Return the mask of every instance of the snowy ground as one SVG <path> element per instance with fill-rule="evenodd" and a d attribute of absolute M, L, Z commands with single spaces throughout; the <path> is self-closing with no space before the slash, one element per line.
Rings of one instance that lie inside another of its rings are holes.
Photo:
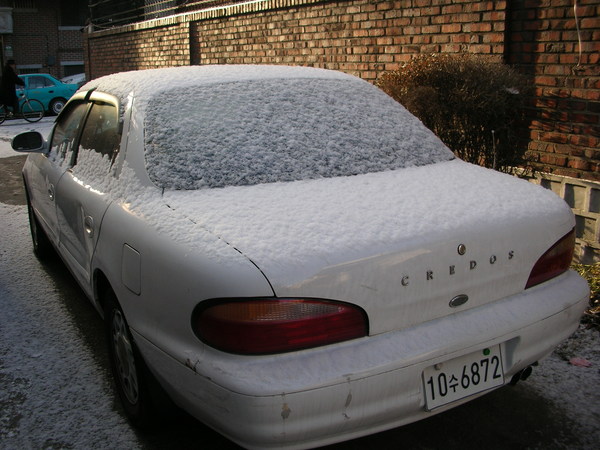
<path fill-rule="evenodd" d="M 99 361 L 74 314 L 70 313 L 55 280 L 31 253 L 25 207 L 0 204 L 0 228 L 2 236 L 0 242 L 0 449 L 95 448 L 145 448 L 143 444 L 115 408 L 111 386 L 107 381 L 106 370 Z M 552 448 L 597 448 L 600 438 L 600 335 L 596 331 L 581 329 L 536 368 L 532 377 L 522 386 L 547 400 L 552 407 L 569 418 L 578 442 L 556 442 Z M 15 156 L 10 147 L 10 137 L 18 132 L 34 128 L 49 130 L 52 118 L 34 125 L 14 122 L 0 125 L 0 158 Z"/>
<path fill-rule="evenodd" d="M 0 205 L 0 221 L 3 231 L 0 252 L 0 337 L 0 448 L 12 449 L 21 448 L 136 448 L 136 438 L 124 419 L 113 409 L 110 385 L 97 383 L 103 379 L 101 369 L 94 360 L 87 345 L 83 341 L 76 324 L 59 320 L 69 316 L 64 311 L 65 305 L 57 299 L 56 286 L 35 258 L 31 257 L 27 233 L 27 215 L 24 207 Z"/>

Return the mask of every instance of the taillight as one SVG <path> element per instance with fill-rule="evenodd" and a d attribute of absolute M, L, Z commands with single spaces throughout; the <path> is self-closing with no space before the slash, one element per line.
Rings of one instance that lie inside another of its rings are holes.
<path fill-rule="evenodd" d="M 349 304 L 330 300 L 310 299 L 295 299 L 259 298 L 238 300 L 216 300 L 201 303 L 194 312 L 192 319 L 192 327 L 196 335 L 207 344 L 223 351 L 242 354 L 261 354 L 278 353 L 320 346 L 366 336 L 368 332 L 366 315 L 362 309 Z"/>
<path fill-rule="evenodd" d="M 574 229 L 563 237 L 538 259 L 531 272 L 525 288 L 530 288 L 557 276 L 568 270 L 571 264 L 573 256 L 575 243 L 575 231 Z"/>

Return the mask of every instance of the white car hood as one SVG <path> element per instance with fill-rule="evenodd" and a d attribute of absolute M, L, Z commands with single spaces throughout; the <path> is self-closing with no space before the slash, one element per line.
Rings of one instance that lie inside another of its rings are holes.
<path fill-rule="evenodd" d="M 372 331 L 385 331 L 447 314 L 447 296 L 468 292 L 473 306 L 522 290 L 530 269 L 542 253 L 574 226 L 574 219 L 568 206 L 552 192 L 523 180 L 456 160 L 437 164 L 355 176 L 195 191 L 167 191 L 163 199 L 169 206 L 233 246 L 260 268 L 278 296 L 297 295 L 330 298 L 358 303 L 370 314 Z M 423 302 L 435 300 L 441 297 L 444 308 L 431 307 L 423 314 Z M 393 314 L 403 301 L 403 318 L 390 321 L 384 315 Z M 467 254 L 461 257 L 456 250 L 459 244 L 466 244 Z M 419 305 L 411 314 L 411 306 Z"/>

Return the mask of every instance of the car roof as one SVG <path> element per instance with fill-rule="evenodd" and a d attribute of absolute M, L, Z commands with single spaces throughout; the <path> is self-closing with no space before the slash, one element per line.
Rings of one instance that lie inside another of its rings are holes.
<path fill-rule="evenodd" d="M 206 65 L 204 66 L 185 66 L 134 71 L 116 73 L 92 80 L 84 85 L 81 89 L 82 91 L 93 89 L 115 95 L 124 105 L 128 96 L 134 94 L 138 108 L 143 107 L 152 98 L 163 92 L 177 88 L 183 88 L 195 86 L 221 84 L 234 82 L 273 79 L 292 79 L 311 78 L 361 80 L 356 77 L 336 71 L 315 68 L 295 66 L 243 65 Z"/>
<path fill-rule="evenodd" d="M 49 74 L 45 73 L 30 73 L 26 74 L 22 74 L 18 76 L 23 77 L 27 77 L 38 76 L 47 77 L 51 78 L 56 79 L 55 77 Z"/>

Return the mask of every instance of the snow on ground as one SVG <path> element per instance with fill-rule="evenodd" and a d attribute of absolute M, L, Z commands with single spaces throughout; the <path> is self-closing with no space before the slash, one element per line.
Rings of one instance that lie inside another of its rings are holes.
<path fill-rule="evenodd" d="M 113 394 L 103 371 L 77 325 L 68 312 L 56 285 L 31 252 L 25 206 L 9 206 L 0 204 L 0 221 L 2 233 L 0 246 L 0 449 L 29 448 L 139 448 L 140 444 L 131 428 L 113 406 Z M 600 440 L 600 338 L 598 331 L 581 328 L 536 368 L 523 387 L 535 391 L 570 417 L 585 448 L 595 448 Z M 0 157 L 16 156 L 8 144 L 13 135 L 32 128 L 40 128 L 45 134 L 51 126 L 53 118 L 46 118 L 38 124 L 8 123 L 0 125 Z M 556 448 L 570 448 L 562 445 Z"/>
<path fill-rule="evenodd" d="M 573 421 L 578 430 L 575 430 L 587 448 L 596 448 L 600 442 L 600 333 L 596 330 L 581 327 L 568 339 L 561 344 L 549 357 L 541 361 L 539 366 L 534 368 L 532 376 L 525 382 L 524 386 L 530 386 L 539 394 L 554 404 L 562 408 Z"/>
<path fill-rule="evenodd" d="M 53 281 L 31 252 L 26 208 L 22 206 L 9 206 L 0 204 L 0 228 L 2 232 L 0 245 L 0 449 L 77 448 L 139 448 L 138 441 L 128 422 L 113 408 L 114 396 L 103 369 L 99 366 L 76 324 L 64 318 L 70 317 Z M 8 121 L 0 126 L 0 158 L 19 155 L 10 148 L 11 136 L 34 128 L 45 134 L 49 131 L 54 120 L 51 116 L 34 125 L 20 120 Z"/>
<path fill-rule="evenodd" d="M 113 409 L 113 396 L 110 385 L 74 323 L 65 319 L 69 315 L 56 290 L 56 286 L 31 253 L 25 207 L 0 205 L 0 221 L 3 230 L 0 251 L 0 385 L 0 449 L 30 448 L 137 448 L 137 438 L 123 417 Z"/>

